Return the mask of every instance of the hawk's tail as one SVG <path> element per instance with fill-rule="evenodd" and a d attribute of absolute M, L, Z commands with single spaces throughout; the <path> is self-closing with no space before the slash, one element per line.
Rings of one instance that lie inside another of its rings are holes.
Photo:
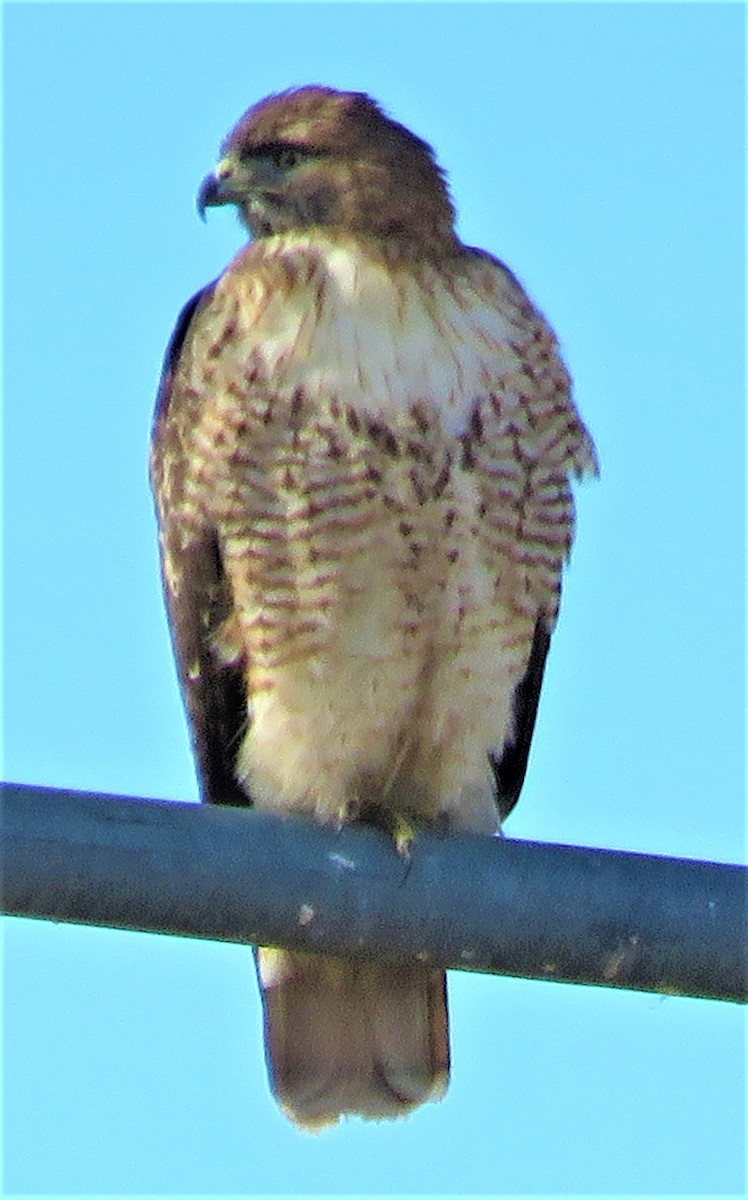
<path fill-rule="evenodd" d="M 376 964 L 269 949 L 257 950 L 257 965 L 264 1006 L 266 1059 L 271 1086 L 283 1111 L 298 1124 L 311 1130 L 336 1122 L 342 1114 L 351 1113 L 374 1119 L 401 1117 L 425 1101 L 440 1099 L 446 1090 L 449 1073 L 449 1045 L 445 973 L 416 965 Z"/>

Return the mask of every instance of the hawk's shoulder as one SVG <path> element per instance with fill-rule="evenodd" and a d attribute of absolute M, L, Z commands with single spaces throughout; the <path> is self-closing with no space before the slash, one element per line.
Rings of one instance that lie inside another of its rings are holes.
<path fill-rule="evenodd" d="M 199 310 L 209 303 L 219 280 L 214 280 L 195 293 L 183 306 L 178 316 L 165 352 L 157 393 L 155 412 L 155 420 L 157 425 L 167 412 L 173 388 L 174 380 L 184 346 L 193 325 L 194 318 Z"/>

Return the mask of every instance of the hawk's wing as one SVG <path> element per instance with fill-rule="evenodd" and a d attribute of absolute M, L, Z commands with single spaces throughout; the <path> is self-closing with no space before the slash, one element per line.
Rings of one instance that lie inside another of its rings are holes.
<path fill-rule="evenodd" d="M 527 669 L 514 694 L 514 740 L 506 743 L 500 756 L 490 755 L 497 790 L 496 801 L 502 823 L 517 803 L 525 777 L 550 639 L 550 630 L 544 616 L 540 616 L 536 624 Z"/>
<path fill-rule="evenodd" d="M 513 737 L 490 756 L 497 787 L 497 805 L 502 822 L 512 810 L 518 799 L 524 782 L 551 634 L 556 622 L 556 615 L 540 610 L 536 622 L 526 672 L 515 688 L 513 703 Z M 529 333 L 524 347 L 526 379 L 528 387 L 544 389 L 550 382 L 551 394 L 547 406 L 550 411 L 558 404 L 553 392 L 558 383 L 556 373 L 570 381 L 563 364 L 557 356 L 557 348 L 552 334 L 530 300 L 518 278 L 502 260 L 481 249 L 469 247 L 467 251 L 480 260 L 491 263 L 499 269 L 512 286 L 515 303 L 521 318 L 529 323 Z M 571 470 L 578 478 L 588 473 L 597 474 L 597 460 L 594 446 L 572 406 L 576 451 L 571 463 L 563 464 L 564 475 Z M 567 546 L 564 557 L 568 558 L 573 524 L 573 509 L 569 498 L 570 509 Z M 560 595 L 561 570 L 562 562 L 558 561 L 557 590 Z M 567 436 L 571 429 L 567 426 L 563 431 Z"/>
<path fill-rule="evenodd" d="M 235 779 L 233 761 L 248 720 L 240 663 L 223 664 L 214 650 L 213 637 L 230 612 L 231 600 L 215 531 L 208 526 L 186 525 L 180 510 L 186 467 L 180 434 L 180 414 L 174 410 L 174 387 L 182 354 L 189 345 L 198 313 L 211 300 L 215 286 L 212 282 L 195 295 L 182 309 L 166 351 L 157 398 L 151 453 L 151 477 L 159 515 L 162 580 L 172 643 L 195 756 L 201 799 L 206 802 L 248 805 L 250 801 Z"/>

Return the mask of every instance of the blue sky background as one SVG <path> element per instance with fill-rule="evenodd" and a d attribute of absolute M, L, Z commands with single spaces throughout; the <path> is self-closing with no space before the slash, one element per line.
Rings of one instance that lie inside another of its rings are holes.
<path fill-rule="evenodd" d="M 743 760 L 744 14 L 740 5 L 271 4 L 5 5 L 5 777 L 24 782 L 174 799 L 195 799 L 196 789 L 161 604 L 145 451 L 161 356 L 180 304 L 229 260 L 243 236 L 229 210 L 198 223 L 193 198 L 225 132 L 246 107 L 265 93 L 308 81 L 367 91 L 434 146 L 450 174 L 463 237 L 504 257 L 554 323 L 575 377 L 578 402 L 599 446 L 603 478 L 579 492 L 579 531 L 545 686 L 527 783 L 508 835 L 734 862 L 745 857 Z M 727 1004 L 461 974 L 450 977 L 454 1072 L 447 1099 L 394 1126 L 350 1122 L 317 1138 L 298 1134 L 278 1112 L 266 1088 L 257 992 L 245 947 L 5 919 L 5 1187 L 7 1194 L 743 1193 L 745 1016 Z"/>

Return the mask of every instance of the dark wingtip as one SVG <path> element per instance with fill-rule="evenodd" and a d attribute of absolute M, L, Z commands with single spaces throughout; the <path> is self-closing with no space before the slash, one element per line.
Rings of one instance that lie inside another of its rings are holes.
<path fill-rule="evenodd" d="M 515 740 L 505 746 L 500 757 L 489 755 L 497 786 L 497 804 L 502 821 L 508 816 L 517 802 L 525 777 L 550 638 L 550 630 L 542 615 L 537 621 L 527 668 L 525 675 L 518 685 L 514 696 Z"/>

